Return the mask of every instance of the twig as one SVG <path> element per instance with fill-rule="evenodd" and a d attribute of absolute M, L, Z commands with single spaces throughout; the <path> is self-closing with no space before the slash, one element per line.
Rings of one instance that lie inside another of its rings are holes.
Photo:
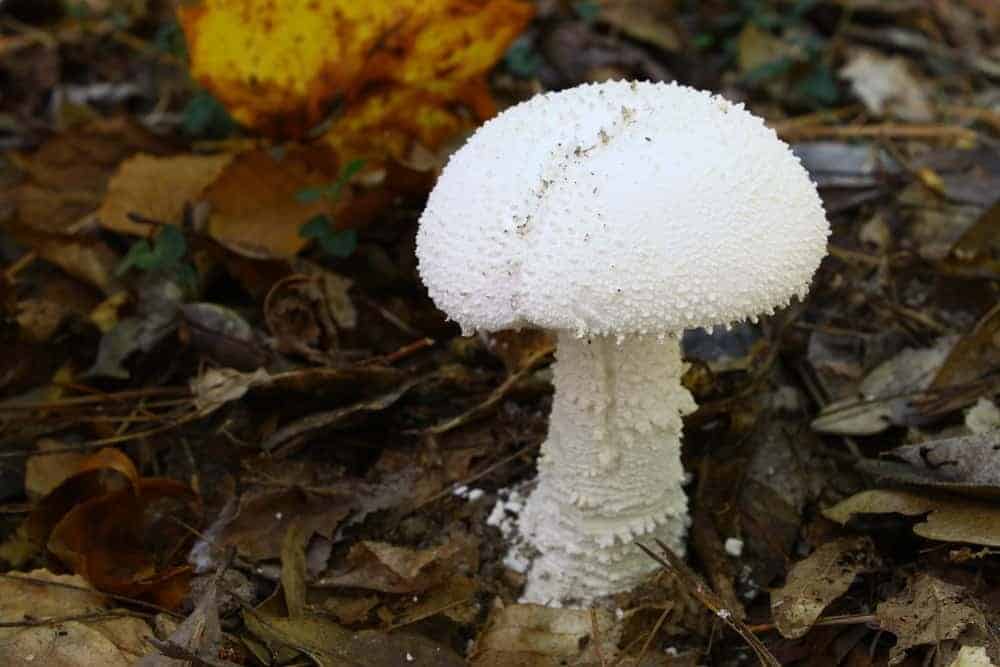
<path fill-rule="evenodd" d="M 643 659 L 660 629 L 673 607 L 667 607 L 663 611 L 654 625 L 653 629 L 647 637 L 635 661 L 635 665 L 641 665 Z"/>
<path fill-rule="evenodd" d="M 785 141 L 800 141 L 810 139 L 821 139 L 880 138 L 955 140 L 974 141 L 979 138 L 979 133 L 967 127 L 927 123 L 923 124 L 887 123 L 869 125 L 856 125 L 838 126 L 820 125 L 789 127 L 780 135 Z"/>
<path fill-rule="evenodd" d="M 657 538 L 656 543 L 662 551 L 662 556 L 656 554 L 643 544 L 636 543 L 639 548 L 673 574 L 681 584 L 687 588 L 700 602 L 733 629 L 754 651 L 762 665 L 769 667 L 780 667 L 780 663 L 744 623 L 736 618 L 732 611 L 726 608 L 721 598 L 710 589 L 699 576 L 677 557 L 669 547 Z"/>
<path fill-rule="evenodd" d="M 608 667 L 601 645 L 601 636 L 599 630 L 597 611 L 595 608 L 591 607 L 589 611 L 591 626 L 591 631 L 594 642 L 594 650 L 599 660 L 602 667 Z"/>
<path fill-rule="evenodd" d="M 854 615 L 846 615 L 821 618 L 811 625 L 812 627 L 850 625 L 875 623 L 879 622 L 877 616 L 872 614 L 858 614 Z M 771 631 L 777 628 L 774 622 L 748 626 L 749 630 L 755 633 L 759 633 Z"/>

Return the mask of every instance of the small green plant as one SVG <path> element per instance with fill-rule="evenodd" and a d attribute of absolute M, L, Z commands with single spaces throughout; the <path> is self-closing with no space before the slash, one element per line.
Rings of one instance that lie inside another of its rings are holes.
<path fill-rule="evenodd" d="M 324 254 L 338 258 L 348 257 L 356 250 L 358 238 L 356 230 L 337 230 L 330 216 L 326 214 L 319 214 L 309 219 L 300 229 L 299 233 L 302 238 L 315 240 Z M 330 183 L 301 190 L 295 195 L 298 203 L 309 204 L 325 199 L 333 204 L 340 198 L 343 188 L 364 165 L 364 161 L 357 159 L 348 163 L 336 180 Z"/>
<path fill-rule="evenodd" d="M 520 36 L 508 49 L 504 57 L 504 62 L 508 70 L 517 77 L 529 79 L 535 76 L 543 64 L 543 60 L 528 37 Z"/>
<path fill-rule="evenodd" d="M 233 133 L 236 129 L 237 125 L 223 105 L 214 97 L 206 91 L 199 91 L 192 96 L 185 108 L 182 115 L 182 127 L 187 134 L 193 137 L 222 139 Z"/>
<path fill-rule="evenodd" d="M 192 265 L 184 261 L 187 251 L 187 244 L 183 233 L 177 225 L 162 225 L 151 243 L 145 238 L 134 243 L 116 269 L 116 275 L 121 276 L 133 269 L 149 272 L 156 271 L 172 276 L 180 286 L 190 291 L 195 291 L 198 283 L 198 274 Z"/>

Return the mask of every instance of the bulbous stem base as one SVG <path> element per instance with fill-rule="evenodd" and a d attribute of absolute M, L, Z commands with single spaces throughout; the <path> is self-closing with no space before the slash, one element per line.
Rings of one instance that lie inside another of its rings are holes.
<path fill-rule="evenodd" d="M 520 517 L 521 532 L 540 552 L 529 573 L 523 601 L 545 604 L 585 604 L 598 597 L 630 589 L 659 566 L 634 545 L 636 540 L 650 543 L 657 537 L 681 554 L 688 521 L 686 496 L 681 486 L 684 474 L 680 459 L 682 416 L 696 408 L 692 397 L 679 381 L 684 370 L 678 339 L 646 336 L 576 338 L 572 333 L 559 332 L 554 374 L 555 394 L 548 436 L 542 447 L 537 485 Z"/>

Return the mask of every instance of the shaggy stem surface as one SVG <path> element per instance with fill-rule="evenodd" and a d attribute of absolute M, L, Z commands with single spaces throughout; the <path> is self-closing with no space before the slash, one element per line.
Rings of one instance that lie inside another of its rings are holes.
<path fill-rule="evenodd" d="M 655 536 L 682 554 L 688 520 L 680 453 L 683 415 L 695 409 L 694 401 L 680 380 L 684 368 L 677 339 L 645 336 L 578 338 L 569 332 L 559 332 L 554 373 L 555 395 L 547 440 L 542 446 L 537 486 L 521 515 L 521 531 L 540 552 L 529 573 L 523 600 L 545 604 L 585 604 L 597 597 L 630 589 L 659 566 L 633 544 L 637 540 L 652 542 Z"/>

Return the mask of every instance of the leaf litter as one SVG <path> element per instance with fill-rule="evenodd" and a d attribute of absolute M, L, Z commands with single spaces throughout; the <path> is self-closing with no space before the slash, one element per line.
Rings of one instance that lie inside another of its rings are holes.
<path fill-rule="evenodd" d="M 0 295 L 7 337 L 0 365 L 0 462 L 5 664 L 45 657 L 51 664 L 250 665 L 294 664 L 459 665 L 997 664 L 998 501 L 1000 205 L 999 16 L 989 2 L 572 2 L 320 2 L 31 3 L 14 0 L 0 6 L 0 202 Z M 807 301 L 753 325 L 685 337 L 686 383 L 701 407 L 686 420 L 684 460 L 693 508 L 687 560 L 646 545 L 663 568 L 645 584 L 589 610 L 518 605 L 525 563 L 508 557 L 518 506 L 530 486 L 551 400 L 552 339 L 531 330 L 462 339 L 425 296 L 414 267 L 414 230 L 428 191 L 451 150 L 497 110 L 541 91 L 621 77 L 677 81 L 722 92 L 760 114 L 796 151 L 820 188 L 835 233 Z"/>

